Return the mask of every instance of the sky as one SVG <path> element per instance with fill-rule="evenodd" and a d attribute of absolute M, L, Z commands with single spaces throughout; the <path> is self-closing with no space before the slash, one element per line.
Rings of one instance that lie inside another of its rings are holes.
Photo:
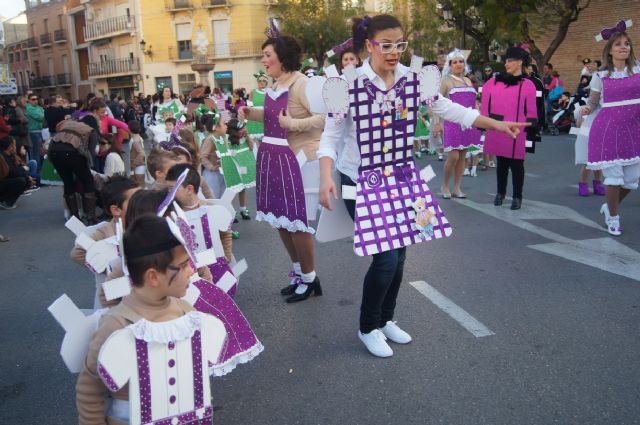
<path fill-rule="evenodd" d="M 0 11 L 0 15 L 6 18 L 13 18 L 21 12 L 25 10 L 25 5 L 23 0 L 10 0 L 12 1 L 2 2 L 4 3 Z"/>

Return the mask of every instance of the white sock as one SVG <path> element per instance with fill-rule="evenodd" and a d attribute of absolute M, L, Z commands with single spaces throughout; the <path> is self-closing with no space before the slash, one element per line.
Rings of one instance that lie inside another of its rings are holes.
<path fill-rule="evenodd" d="M 294 262 L 293 265 L 293 270 L 295 273 L 295 274 L 300 276 L 302 274 L 301 267 L 300 263 L 298 262 Z"/>
<path fill-rule="evenodd" d="M 476 173 L 477 167 L 478 166 L 472 166 L 471 169 L 471 173 L 473 173 L 471 174 Z"/>
<path fill-rule="evenodd" d="M 245 206 L 240 206 L 240 210 L 242 211 L 246 211 L 247 209 L 247 207 Z"/>
<path fill-rule="evenodd" d="M 302 283 L 297 286 L 295 293 L 298 294 L 302 294 L 307 291 L 308 285 L 308 284 L 312 283 L 315 279 L 316 277 L 316 273 L 317 272 L 313 271 L 309 273 L 302 273 L 301 276 Z"/>

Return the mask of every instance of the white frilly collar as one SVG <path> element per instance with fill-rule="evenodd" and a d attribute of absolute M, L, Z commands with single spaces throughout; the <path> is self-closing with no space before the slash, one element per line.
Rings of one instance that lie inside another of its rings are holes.
<path fill-rule="evenodd" d="M 177 342 L 191 338 L 196 330 L 200 330 L 201 324 L 202 313 L 196 311 L 192 311 L 177 319 L 164 322 L 152 322 L 142 319 L 128 327 L 133 333 L 136 339 L 143 340 L 146 342 L 155 342 L 165 344 L 171 342 Z"/>

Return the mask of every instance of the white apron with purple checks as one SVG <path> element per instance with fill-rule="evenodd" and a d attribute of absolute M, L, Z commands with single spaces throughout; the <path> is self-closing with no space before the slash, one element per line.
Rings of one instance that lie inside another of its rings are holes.
<path fill-rule="evenodd" d="M 354 250 L 358 256 L 372 255 L 422 242 L 449 236 L 453 230 L 413 160 L 412 153 L 417 111 L 420 105 L 419 81 L 417 73 L 410 71 L 389 90 L 383 91 L 377 88 L 365 75 L 361 75 L 349 85 L 350 110 L 355 124 L 361 160 L 357 185 L 355 221 Z"/>

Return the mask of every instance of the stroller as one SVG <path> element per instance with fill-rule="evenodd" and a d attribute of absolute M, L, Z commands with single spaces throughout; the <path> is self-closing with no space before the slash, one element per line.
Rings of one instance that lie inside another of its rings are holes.
<path fill-rule="evenodd" d="M 551 135 L 558 135 L 561 133 L 568 133 L 573 125 L 574 127 L 574 110 L 579 106 L 586 104 L 586 99 L 578 97 L 577 95 L 569 96 L 569 93 L 564 93 L 556 103 L 555 101 L 553 109 L 550 113 L 551 119 L 548 120 L 549 124 L 548 128 Z M 563 106 L 560 101 L 566 96 L 568 98 L 568 102 Z"/>

